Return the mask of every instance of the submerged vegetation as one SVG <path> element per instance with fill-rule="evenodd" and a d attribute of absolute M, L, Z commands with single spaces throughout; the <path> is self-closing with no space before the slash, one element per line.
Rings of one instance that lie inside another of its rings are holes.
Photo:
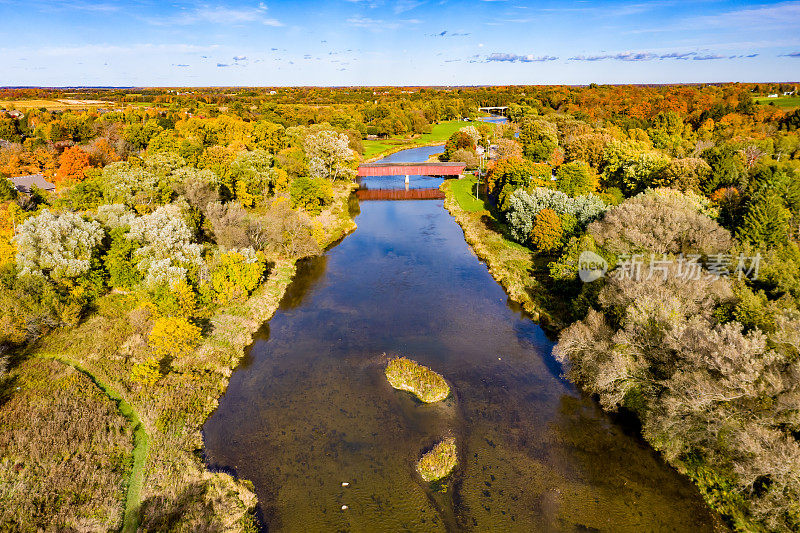
<path fill-rule="evenodd" d="M 427 403 L 434 403 L 445 399 L 450 393 L 449 385 L 442 376 L 426 367 L 404 357 L 397 357 L 390 360 L 386 367 L 385 374 L 390 384 L 393 388 L 413 393 L 421 401 Z"/>
<path fill-rule="evenodd" d="M 434 482 L 442 480 L 450 474 L 457 464 L 457 451 L 455 439 L 451 437 L 443 440 L 436 444 L 431 450 L 424 454 L 418 462 L 416 466 L 417 471 L 425 482 Z"/>

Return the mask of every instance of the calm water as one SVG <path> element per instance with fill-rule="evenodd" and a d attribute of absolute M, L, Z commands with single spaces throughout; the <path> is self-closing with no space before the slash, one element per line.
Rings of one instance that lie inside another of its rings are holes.
<path fill-rule="evenodd" d="M 480 121 L 492 123 L 497 124 L 505 124 L 509 122 L 508 118 L 504 116 L 500 115 L 495 115 L 488 117 L 480 117 L 476 119 Z"/>
<path fill-rule="evenodd" d="M 355 232 L 323 256 L 305 263 L 272 320 L 265 326 L 204 429 L 207 459 L 211 467 L 226 468 L 254 483 L 267 531 L 709 531 L 713 520 L 694 489 L 639 440 L 614 423 L 592 402 L 559 377 L 560 370 L 551 357 L 552 344 L 538 326 L 520 313 L 466 245 L 462 231 L 438 201 L 362 202 Z M 383 375 L 384 353 L 406 355 L 444 374 L 455 394 L 441 405 L 420 405 L 409 394 L 391 389 Z M 447 486 L 434 490 L 415 476 L 414 462 L 442 436 L 456 436 L 461 462 Z M 424 150 L 391 158 L 420 158 Z"/>

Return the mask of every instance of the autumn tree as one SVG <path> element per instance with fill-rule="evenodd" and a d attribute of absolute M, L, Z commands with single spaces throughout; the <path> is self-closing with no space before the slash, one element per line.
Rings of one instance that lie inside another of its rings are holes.
<path fill-rule="evenodd" d="M 64 281 L 76 278 L 88 272 L 92 266 L 92 259 L 105 234 L 97 222 L 84 220 L 80 215 L 73 213 L 54 214 L 45 208 L 38 216 L 29 218 L 18 226 L 16 241 L 17 252 L 16 261 L 22 272 L 37 275 L 44 275 L 55 281 Z"/>
<path fill-rule="evenodd" d="M 356 160 L 356 154 L 349 146 L 349 137 L 345 133 L 340 134 L 329 130 L 323 130 L 318 133 L 308 135 L 305 139 L 303 144 L 308 163 L 309 171 L 312 176 L 333 181 L 340 179 L 352 179 L 357 175 L 353 166 Z"/>
<path fill-rule="evenodd" d="M 535 216 L 532 229 L 529 238 L 533 249 L 541 253 L 545 253 L 552 252 L 560 246 L 563 231 L 561 220 L 558 215 L 553 210 L 546 208 L 538 212 Z"/>
<path fill-rule="evenodd" d="M 63 187 L 82 181 L 85 177 L 85 170 L 91 166 L 90 155 L 77 145 L 66 149 L 59 158 L 59 165 L 55 177 L 56 185 Z"/>
<path fill-rule="evenodd" d="M 465 131 L 457 131 L 452 134 L 445 143 L 445 148 L 444 152 L 440 157 L 441 160 L 446 161 L 450 161 L 453 154 L 454 153 L 459 150 L 465 150 L 474 151 L 476 147 L 476 143 L 473 137 Z"/>
<path fill-rule="evenodd" d="M 519 140 L 523 147 L 524 155 L 528 158 L 535 162 L 544 163 L 549 162 L 554 152 L 558 146 L 558 141 L 557 128 L 553 123 L 539 119 L 530 119 L 526 118 L 520 122 L 520 131 Z"/>
<path fill-rule="evenodd" d="M 571 161 L 573 162 L 562 164 L 556 172 L 556 188 L 570 196 L 574 196 L 595 192 L 598 186 L 597 176 L 591 172 L 588 163 L 581 161 Z"/>

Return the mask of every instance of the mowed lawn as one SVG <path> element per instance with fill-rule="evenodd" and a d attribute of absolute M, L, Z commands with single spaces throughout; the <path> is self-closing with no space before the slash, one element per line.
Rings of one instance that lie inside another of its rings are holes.
<path fill-rule="evenodd" d="M 391 137 L 386 139 L 374 140 L 367 140 L 363 141 L 365 151 L 364 158 L 370 158 L 390 150 L 398 148 L 412 148 L 416 146 L 440 142 L 443 143 L 457 130 L 470 124 L 459 120 L 453 120 L 440 123 L 433 125 L 431 133 L 418 135 L 412 138 L 404 137 Z"/>
<path fill-rule="evenodd" d="M 782 109 L 794 109 L 800 107 L 800 96 L 784 96 L 776 98 L 762 97 L 753 98 L 758 104 L 767 105 L 773 103 L 778 107 Z"/>

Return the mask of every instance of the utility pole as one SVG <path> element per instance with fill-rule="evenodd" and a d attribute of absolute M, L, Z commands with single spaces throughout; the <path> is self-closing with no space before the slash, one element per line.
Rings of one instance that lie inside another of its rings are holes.
<path fill-rule="evenodd" d="M 478 173 L 477 177 L 476 186 L 475 198 L 479 200 L 479 191 L 481 180 L 483 173 L 483 166 L 485 154 L 481 152 L 480 156 Z"/>

